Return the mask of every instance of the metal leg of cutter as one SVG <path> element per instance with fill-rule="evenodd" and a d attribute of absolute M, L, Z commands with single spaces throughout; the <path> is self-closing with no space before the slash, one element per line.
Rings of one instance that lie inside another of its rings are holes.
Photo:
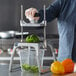
<path fill-rule="evenodd" d="M 11 73 L 12 69 L 12 65 L 14 56 L 16 49 L 16 47 L 14 46 L 12 55 L 11 56 L 9 67 L 9 70 Z"/>
<path fill-rule="evenodd" d="M 50 44 L 47 45 L 49 46 L 53 56 L 54 61 L 58 60 L 56 58 L 54 49 L 52 45 Z"/>
<path fill-rule="evenodd" d="M 37 63 L 39 70 L 39 74 L 40 72 L 40 63 L 39 52 L 38 54 L 39 50 L 39 46 L 35 46 L 36 53 L 36 57 Z"/>
<path fill-rule="evenodd" d="M 44 59 L 45 49 L 42 49 L 42 56 L 41 63 L 41 67 L 43 67 L 43 63 Z"/>

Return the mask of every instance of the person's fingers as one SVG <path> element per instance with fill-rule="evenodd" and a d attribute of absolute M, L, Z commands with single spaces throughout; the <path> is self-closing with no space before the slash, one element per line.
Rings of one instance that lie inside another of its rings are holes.
<path fill-rule="evenodd" d="M 30 8 L 25 11 L 25 15 L 27 19 L 32 20 L 30 19 L 37 21 L 39 20 L 39 17 L 34 17 L 36 12 L 37 13 L 38 13 L 37 9 L 33 8 Z"/>
<path fill-rule="evenodd" d="M 28 17 L 29 15 L 29 9 L 25 10 L 25 16 Z"/>
<path fill-rule="evenodd" d="M 25 10 L 25 15 L 29 15 L 31 10 L 31 8 Z"/>
<path fill-rule="evenodd" d="M 25 11 L 25 16 L 30 16 L 34 17 L 35 13 L 39 12 L 34 8 L 30 8 Z"/>
<path fill-rule="evenodd" d="M 31 13 L 34 18 L 35 13 L 39 12 L 35 9 L 32 9 L 32 13 Z"/>
<path fill-rule="evenodd" d="M 26 10 L 25 15 L 26 16 L 30 15 L 29 14 Z"/>

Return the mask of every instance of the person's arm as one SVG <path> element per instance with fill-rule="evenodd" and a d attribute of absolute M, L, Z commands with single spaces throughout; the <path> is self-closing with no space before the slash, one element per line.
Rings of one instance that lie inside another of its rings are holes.
<path fill-rule="evenodd" d="M 57 0 L 50 5 L 48 6 L 50 7 L 46 8 L 46 18 L 47 22 L 49 22 L 53 20 L 54 19 L 59 16 L 59 13 L 61 8 L 62 2 L 64 0 Z M 41 11 L 40 9 L 39 14 L 40 17 L 38 22 L 42 22 L 44 18 L 44 13 L 42 9 Z"/>

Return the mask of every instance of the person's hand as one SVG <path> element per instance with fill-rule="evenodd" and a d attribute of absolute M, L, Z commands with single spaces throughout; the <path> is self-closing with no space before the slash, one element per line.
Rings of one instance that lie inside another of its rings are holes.
<path fill-rule="evenodd" d="M 30 9 L 25 10 L 25 15 L 28 20 L 29 18 L 30 23 L 32 21 L 38 21 L 39 19 L 39 17 L 35 17 L 35 14 L 38 13 L 37 9 L 33 8 L 28 8 Z"/>

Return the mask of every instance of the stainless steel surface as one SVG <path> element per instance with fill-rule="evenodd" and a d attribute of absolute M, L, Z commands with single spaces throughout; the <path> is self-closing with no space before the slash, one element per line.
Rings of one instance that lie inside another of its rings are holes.
<path fill-rule="evenodd" d="M 12 72 L 9 72 L 9 68 L 8 70 L 9 66 L 8 64 L 2 64 L 4 65 L 0 64 L 0 76 L 47 76 L 51 76 L 51 75 L 50 71 L 49 73 L 42 74 L 42 75 L 41 74 L 39 75 L 38 73 L 34 73 L 26 72 L 26 71 L 24 72 L 23 73 L 19 67 L 19 64 L 14 64 L 14 68 Z M 16 68 L 15 69 L 15 67 L 16 67 Z"/>

